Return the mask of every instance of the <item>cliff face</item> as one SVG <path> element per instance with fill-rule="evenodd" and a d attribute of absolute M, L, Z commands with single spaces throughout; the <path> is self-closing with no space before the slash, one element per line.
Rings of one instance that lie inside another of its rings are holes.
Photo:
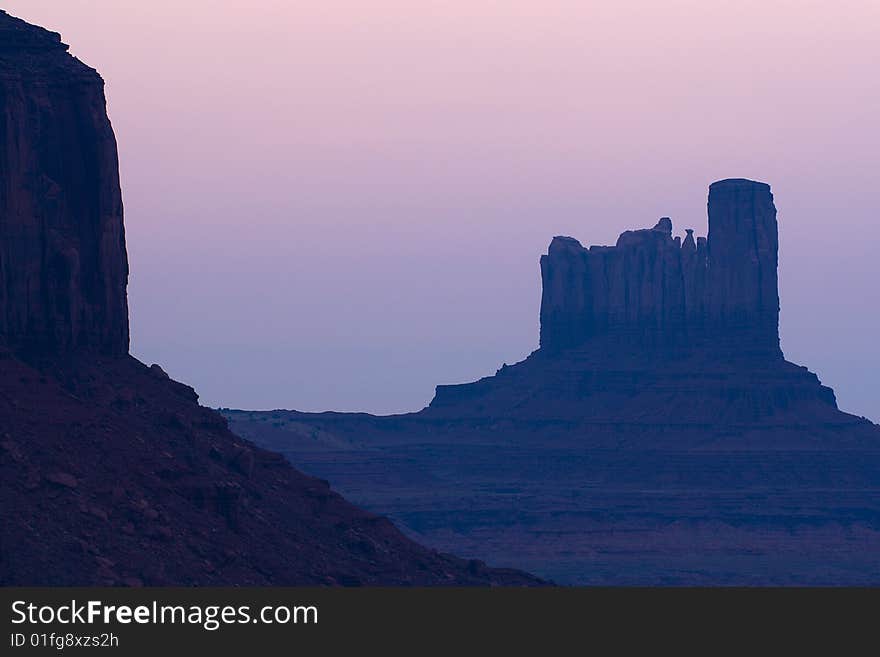
<path fill-rule="evenodd" d="M 69 55 L 59 36 L 0 13 L 0 529 L 0 585 L 172 585 L 539 584 L 539 580 L 521 572 L 489 569 L 482 563 L 439 554 L 407 539 L 386 519 L 352 506 L 321 481 L 298 472 L 282 458 L 233 435 L 221 415 L 200 406 L 194 390 L 169 378 L 156 364 L 149 368 L 128 355 L 127 266 L 115 140 L 105 110 L 102 80 L 97 73 Z"/>
<path fill-rule="evenodd" d="M 709 237 L 695 240 L 690 229 L 684 240 L 672 236 L 672 220 L 663 217 L 654 228 L 623 232 L 614 247 L 593 246 L 587 249 L 570 237 L 555 237 L 541 263 L 543 294 L 541 309 L 541 348 L 552 351 L 576 347 L 595 337 L 613 333 L 635 343 L 661 347 L 709 340 L 718 352 L 781 359 L 778 334 L 777 241 L 776 211 L 769 185 L 735 178 L 714 183 L 709 190 Z"/>
<path fill-rule="evenodd" d="M 67 53 L 59 35 L 28 24 L 0 11 L 0 340 L 13 347 L 29 351 L 61 353 L 74 350 L 87 350 L 120 355 L 128 352 L 129 335 L 126 290 L 128 271 L 115 137 L 105 110 L 104 84 L 98 73 Z"/>

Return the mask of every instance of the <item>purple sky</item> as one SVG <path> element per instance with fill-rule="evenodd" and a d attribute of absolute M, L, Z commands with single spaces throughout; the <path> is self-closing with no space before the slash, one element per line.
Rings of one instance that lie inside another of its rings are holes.
<path fill-rule="evenodd" d="M 120 148 L 130 258 L 133 353 L 197 388 L 206 404 L 241 407 L 391 411 L 415 410 L 429 402 L 435 384 L 471 380 L 524 357 L 536 346 L 540 289 L 538 259 L 554 234 L 570 234 L 585 243 L 612 243 L 623 229 L 653 225 L 664 214 L 672 217 L 678 235 L 688 226 L 705 235 L 707 185 L 718 178 L 749 177 L 771 183 L 779 210 L 783 349 L 790 360 L 807 365 L 836 390 L 842 408 L 880 420 L 880 327 L 878 239 L 880 235 L 880 39 L 880 2 L 864 1 L 610 2 L 567 1 L 257 0 L 247 3 L 219 1 L 6 0 L 6 11 L 58 31 L 79 57 L 102 72 Z"/>

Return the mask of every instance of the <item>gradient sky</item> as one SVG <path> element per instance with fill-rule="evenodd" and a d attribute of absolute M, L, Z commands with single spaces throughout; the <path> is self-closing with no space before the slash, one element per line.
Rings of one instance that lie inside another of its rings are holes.
<path fill-rule="evenodd" d="M 228 1 L 6 0 L 6 11 L 62 33 L 72 52 L 103 73 L 120 150 L 129 252 L 133 353 L 197 388 L 205 404 L 266 409 L 401 411 L 419 409 L 431 399 L 434 384 L 470 381 L 527 355 L 537 345 L 540 290 L 538 260 L 554 234 L 569 234 L 586 243 L 612 243 L 623 229 L 653 225 L 660 216 L 671 215 L 678 235 L 688 226 L 705 235 L 707 185 L 718 178 L 747 177 L 771 183 L 779 212 L 783 349 L 790 360 L 807 365 L 837 391 L 841 408 L 880 420 L 880 257 L 880 74 L 880 2 L 865 1 L 687 1 L 275 0 Z"/>

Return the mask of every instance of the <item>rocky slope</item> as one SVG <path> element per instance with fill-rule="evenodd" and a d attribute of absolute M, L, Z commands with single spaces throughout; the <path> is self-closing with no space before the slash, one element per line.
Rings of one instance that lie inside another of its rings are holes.
<path fill-rule="evenodd" d="M 388 417 L 363 414 L 225 411 L 234 432 L 283 452 L 309 472 L 325 477 L 351 499 L 392 517 L 413 536 L 436 547 L 529 570 L 566 584 L 880 584 L 880 429 L 867 420 L 838 411 L 833 391 L 805 368 L 784 360 L 778 337 L 777 246 L 776 210 L 768 184 L 733 178 L 709 187 L 709 238 L 673 237 L 672 221 L 664 217 L 653 228 L 624 232 L 613 247 L 583 247 L 571 237 L 555 237 L 542 261 L 541 347 L 525 360 L 477 382 L 438 387 L 430 406 L 418 413 Z"/>
<path fill-rule="evenodd" d="M 229 432 L 221 415 L 199 406 L 193 389 L 170 380 L 157 366 L 149 368 L 131 358 L 73 355 L 28 365 L 4 349 L 0 361 L 0 584 L 26 585 L 527 585 L 538 581 L 520 572 L 489 569 L 481 562 L 463 560 L 423 548 L 401 534 L 387 518 L 357 509 L 331 490 L 327 482 L 300 474 L 280 455 L 259 448 Z"/>
<path fill-rule="evenodd" d="M 386 518 L 357 509 L 331 490 L 326 482 L 299 473 L 284 459 L 230 433 L 222 416 L 199 405 L 193 389 L 170 380 L 158 366 L 147 367 L 128 355 L 127 268 L 115 141 L 105 110 L 102 81 L 97 73 L 69 55 L 59 36 L 0 12 L 0 269 L 0 585 L 245 585 L 249 584 L 404 585 L 532 585 L 539 580 L 513 570 L 497 570 L 423 548 L 401 534 Z"/>

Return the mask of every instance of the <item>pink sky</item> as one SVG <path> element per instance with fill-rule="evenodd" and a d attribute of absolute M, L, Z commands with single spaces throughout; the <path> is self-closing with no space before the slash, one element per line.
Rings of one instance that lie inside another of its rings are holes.
<path fill-rule="evenodd" d="M 105 75 L 111 117 L 120 145 L 129 244 L 134 354 L 198 388 L 205 403 L 240 407 L 396 411 L 418 409 L 429 401 L 435 384 L 471 380 L 525 356 L 537 343 L 540 256 L 554 234 L 570 234 L 585 243 L 610 243 L 625 228 L 653 225 L 660 216 L 671 215 L 678 234 L 689 226 L 704 234 L 707 184 L 723 177 L 749 177 L 771 183 L 779 210 L 783 348 L 790 360 L 808 365 L 837 390 L 842 408 L 880 419 L 878 261 L 875 251 L 880 235 L 880 75 L 880 3 L 873 1 L 604 2 L 528 1 L 223 1 L 6 0 L 6 11 L 60 32 L 73 52 Z"/>

